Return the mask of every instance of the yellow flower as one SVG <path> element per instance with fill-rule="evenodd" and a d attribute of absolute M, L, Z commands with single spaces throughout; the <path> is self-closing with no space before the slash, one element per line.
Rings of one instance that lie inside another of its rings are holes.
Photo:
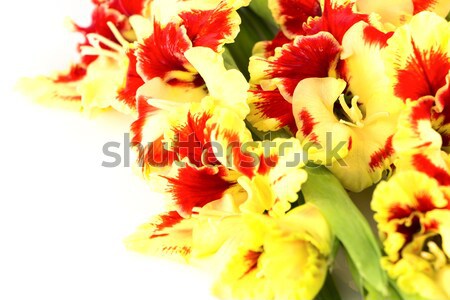
<path fill-rule="evenodd" d="M 396 280 L 399 286 L 405 293 L 420 296 L 426 299 L 450 299 L 450 295 L 447 283 L 449 279 L 450 259 L 450 188 L 440 185 L 437 180 L 417 171 L 402 171 L 395 174 L 389 181 L 380 183 L 375 190 L 372 202 L 372 208 L 375 212 L 375 216 L 383 243 L 386 254 L 382 262 L 384 267 L 392 278 Z"/>
<path fill-rule="evenodd" d="M 225 259 L 225 266 L 213 288 L 213 293 L 222 299 L 293 299 L 306 300 L 313 299 L 322 286 L 327 272 L 327 261 L 332 240 L 332 235 L 324 218 L 314 206 L 307 204 L 296 208 L 280 218 L 273 218 L 262 215 L 242 215 L 245 225 L 240 233 L 229 240 L 228 253 L 221 253 L 220 259 Z"/>

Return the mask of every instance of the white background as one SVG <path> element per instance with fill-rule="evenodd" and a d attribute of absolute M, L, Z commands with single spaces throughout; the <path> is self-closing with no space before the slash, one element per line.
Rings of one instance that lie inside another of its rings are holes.
<path fill-rule="evenodd" d="M 91 13 L 89 0 L 26 0 L 22 1 L 3 1 L 0 10 L 0 63 L 0 130 L 0 299 L 8 300 L 23 299 L 88 299 L 210 299 L 208 279 L 199 271 L 167 261 L 138 255 L 125 250 L 121 240 L 161 209 L 162 205 L 158 195 L 150 192 L 148 186 L 128 168 L 102 168 L 102 145 L 109 141 L 123 142 L 123 134 L 128 131 L 130 120 L 118 114 L 110 114 L 90 119 L 78 113 L 39 106 L 11 90 L 20 76 L 44 74 L 65 69 L 75 54 L 76 35 L 69 33 L 64 26 L 64 19 L 68 16 L 85 23 Z"/>
<path fill-rule="evenodd" d="M 39 106 L 11 90 L 19 77 L 47 74 L 55 70 L 63 70 L 68 66 L 70 59 L 74 59 L 77 36 L 64 29 L 64 20 L 68 15 L 82 23 L 89 19 L 90 7 L 88 0 L 26 0 L 22 1 L 6 1 L 2 4 L 0 22 L 1 38 L 0 51 L 0 130 L 0 299 L 10 300 L 21 299 L 134 299 L 213 299 L 209 294 L 210 278 L 196 270 L 160 259 L 145 257 L 126 251 L 121 241 L 137 227 L 163 208 L 160 197 L 150 191 L 148 186 L 128 168 L 102 168 L 102 145 L 109 141 L 123 142 L 123 134 L 127 132 L 131 120 L 114 112 L 91 119 L 74 112 Z"/>

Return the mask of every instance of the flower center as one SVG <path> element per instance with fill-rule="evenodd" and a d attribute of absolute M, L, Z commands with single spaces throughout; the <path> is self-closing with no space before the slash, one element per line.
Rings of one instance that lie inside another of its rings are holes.
<path fill-rule="evenodd" d="M 360 108 L 358 101 L 360 96 L 348 96 L 341 94 L 338 99 L 335 103 L 334 108 L 334 115 L 338 118 L 340 123 L 353 127 L 361 128 L 372 123 L 377 120 L 389 116 L 389 112 L 377 112 L 367 116 L 365 114 Z M 349 103 L 351 104 L 349 107 Z"/>
<path fill-rule="evenodd" d="M 91 33 L 86 36 L 91 46 L 81 46 L 81 55 L 87 55 L 104 56 L 109 57 L 115 60 L 120 61 L 125 53 L 125 48 L 129 43 L 121 34 L 114 24 L 112 22 L 108 22 L 107 24 L 114 36 L 120 44 L 118 44 L 108 39 L 101 35 L 95 33 Z M 101 43 L 102 44 L 110 48 L 112 50 L 108 50 L 101 47 Z"/>

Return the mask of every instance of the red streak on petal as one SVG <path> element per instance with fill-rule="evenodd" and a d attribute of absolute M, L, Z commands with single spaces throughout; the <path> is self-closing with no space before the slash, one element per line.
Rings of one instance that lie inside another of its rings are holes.
<path fill-rule="evenodd" d="M 179 215 L 178 212 L 174 211 L 170 211 L 170 212 L 163 214 L 159 216 L 160 220 L 160 222 L 156 224 L 155 225 L 155 230 L 149 238 L 151 239 L 154 238 L 166 236 L 169 235 L 166 233 L 159 233 L 165 229 L 170 228 L 171 228 L 179 223 L 185 219 Z"/>
<path fill-rule="evenodd" d="M 125 86 L 118 91 L 118 100 L 123 102 L 131 108 L 136 109 L 136 93 L 138 88 L 142 86 L 144 82 L 137 72 L 136 67 L 137 62 L 136 57 L 133 50 L 129 50 L 127 53 L 128 59 L 129 57 L 129 62 L 126 80 L 125 82 Z"/>
<path fill-rule="evenodd" d="M 353 140 L 351 136 L 350 135 L 348 142 L 348 150 L 349 152 L 352 148 L 353 144 Z"/>
<path fill-rule="evenodd" d="M 433 164 L 431 160 L 422 154 L 415 154 L 412 159 L 412 163 L 415 169 L 418 171 L 426 174 L 432 178 L 436 179 L 440 185 L 446 186 L 450 185 L 450 174 L 445 170 L 440 167 Z"/>
<path fill-rule="evenodd" d="M 371 155 L 370 158 L 369 166 L 372 171 L 378 168 L 382 167 L 386 159 L 390 158 L 394 153 L 394 150 L 392 144 L 392 134 L 386 141 L 384 147 L 378 150 Z"/>
<path fill-rule="evenodd" d="M 236 183 L 228 181 L 224 178 L 228 175 L 228 171 L 224 166 L 214 167 L 206 167 L 198 168 L 187 165 L 179 169 L 177 176 L 173 178 L 167 177 L 166 178 L 169 182 L 168 192 L 172 194 L 179 211 L 189 214 L 191 214 L 194 207 L 202 207 L 212 201 L 220 199 L 225 194 L 228 189 Z"/>
<path fill-rule="evenodd" d="M 387 42 L 394 32 L 389 32 L 385 33 L 372 26 L 368 25 L 370 26 L 365 27 L 363 32 L 365 41 L 370 44 L 378 45 L 381 47 L 385 47 L 387 46 Z"/>
<path fill-rule="evenodd" d="M 416 200 L 418 204 L 417 205 L 416 210 L 422 213 L 425 213 L 437 208 L 435 204 L 433 203 L 432 198 L 428 193 L 427 195 L 424 191 L 424 193 L 422 193 L 415 195 Z"/>
<path fill-rule="evenodd" d="M 414 12 L 412 13 L 416 14 L 422 11 L 428 10 L 432 10 L 435 5 L 436 5 L 438 0 L 412 0 L 414 8 Z"/>
<path fill-rule="evenodd" d="M 138 164 L 144 171 L 149 166 L 158 167 L 162 167 L 170 165 L 174 162 L 177 157 L 175 153 L 166 149 L 163 140 L 163 135 L 151 143 L 143 144 L 142 137 L 143 130 L 146 125 L 146 121 L 156 109 L 148 104 L 146 99 L 141 97 L 137 100 L 138 106 L 138 119 L 131 124 L 130 130 L 132 135 L 131 138 L 131 146 L 138 150 Z"/>
<path fill-rule="evenodd" d="M 258 264 L 259 257 L 261 256 L 262 252 L 260 252 L 249 250 L 247 254 L 244 257 L 244 259 L 248 265 L 248 268 L 241 278 L 247 275 L 256 269 Z"/>
<path fill-rule="evenodd" d="M 315 134 L 313 133 L 315 125 L 317 125 L 317 123 L 311 115 L 306 109 L 302 109 L 302 111 L 300 112 L 298 117 L 301 122 L 302 125 L 299 129 L 303 136 L 306 137 L 310 137 L 311 140 L 316 141 L 317 137 L 311 139 L 311 136 L 315 136 Z"/>
<path fill-rule="evenodd" d="M 265 175 L 269 173 L 271 169 L 273 169 L 277 164 L 279 159 L 278 155 L 273 155 L 267 156 L 262 155 L 260 158 L 257 173 L 261 175 Z"/>
<path fill-rule="evenodd" d="M 278 120 L 280 128 L 288 126 L 291 132 L 295 135 L 297 131 L 297 129 L 292 111 L 292 104 L 285 100 L 278 90 L 268 91 L 264 91 L 258 86 L 256 90 L 250 91 L 261 100 L 253 103 L 255 107 L 261 114 L 262 118 L 273 118 Z"/>
<path fill-rule="evenodd" d="M 56 83 L 67 83 L 82 80 L 86 74 L 86 67 L 82 64 L 75 64 L 73 65 L 72 65 L 69 71 L 69 72 L 63 74 L 59 74 L 55 80 L 53 81 Z"/>
<path fill-rule="evenodd" d="M 193 46 L 201 46 L 210 48 L 217 52 L 224 39 L 225 39 L 233 34 L 233 22 L 230 18 L 233 11 L 231 8 L 227 8 L 225 2 L 223 2 L 214 9 L 210 10 L 194 10 L 182 12 L 179 16 L 180 16 L 187 31 L 187 34 L 192 42 Z"/>
<path fill-rule="evenodd" d="M 413 56 L 409 57 L 408 63 L 405 69 L 398 70 L 397 75 L 397 80 L 398 82 L 395 87 L 395 94 L 404 100 L 408 99 L 416 100 L 426 95 L 435 96 L 438 90 L 446 84 L 445 80 L 450 68 L 450 61 L 447 53 L 433 49 L 422 52 L 416 47 L 414 41 L 412 41 L 414 52 Z"/>

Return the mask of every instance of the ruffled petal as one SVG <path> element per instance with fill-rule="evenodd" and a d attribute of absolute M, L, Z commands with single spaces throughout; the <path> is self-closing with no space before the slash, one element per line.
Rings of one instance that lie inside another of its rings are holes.
<path fill-rule="evenodd" d="M 176 211 L 170 211 L 172 212 L 165 213 L 153 218 L 149 223 L 144 224 L 137 229 L 137 231 L 125 239 L 124 243 L 128 249 L 147 255 L 161 255 L 188 260 L 191 252 L 192 244 L 193 219 L 184 219 Z"/>
<path fill-rule="evenodd" d="M 392 84 L 394 94 L 404 100 L 410 99 L 415 100 L 428 95 L 435 96 L 438 90 L 446 84 L 446 77 L 450 69 L 450 44 L 447 42 L 450 37 L 450 26 L 446 20 L 435 15 L 429 12 L 423 12 L 414 16 L 408 24 L 398 28 L 390 40 L 385 50 L 385 57 L 389 74 Z"/>
<path fill-rule="evenodd" d="M 325 32 L 321 32 L 311 36 L 297 36 L 292 43 L 283 45 L 283 47 L 276 50 L 275 56 L 266 60 L 259 57 L 251 57 L 249 69 L 251 76 L 251 83 L 258 84 L 265 90 L 273 90 L 277 87 L 283 96 L 288 102 L 292 102 L 292 96 L 296 86 L 303 79 L 311 77 L 327 77 L 334 72 L 341 49 L 339 44 L 330 33 Z"/>
<path fill-rule="evenodd" d="M 143 41 L 138 47 L 136 51 L 137 61 L 137 72 L 146 82 L 156 77 L 162 78 L 164 81 L 173 85 L 182 84 L 195 86 L 199 86 L 203 84 L 199 78 L 197 73 L 184 56 L 184 52 L 193 46 L 187 34 L 185 27 L 173 22 L 171 22 L 164 26 L 155 21 L 152 35 Z"/>
<path fill-rule="evenodd" d="M 269 0 L 269 7 L 275 20 L 281 27 L 284 33 L 288 37 L 293 38 L 297 35 L 301 35 L 304 34 L 303 25 L 308 19 L 310 17 L 320 16 L 322 14 L 322 10 L 321 5 L 319 0 L 305 0 L 301 1 L 291 0 Z"/>
<path fill-rule="evenodd" d="M 358 13 L 354 11 L 354 2 L 350 1 L 344 1 L 344 3 L 339 3 L 339 1 L 335 1 L 325 0 L 323 12 L 322 16 L 314 18 L 310 18 L 307 23 L 302 26 L 306 35 L 312 35 L 322 31 L 330 32 L 338 42 L 341 43 L 344 36 L 348 29 L 360 21 L 369 22 L 369 16 L 366 14 Z"/>
<path fill-rule="evenodd" d="M 217 52 L 221 51 L 224 44 L 233 42 L 239 31 L 239 25 L 241 21 L 239 16 L 233 8 L 228 6 L 227 2 L 221 2 L 216 8 L 208 10 L 201 10 L 197 9 L 188 11 L 181 12 L 179 15 L 186 29 L 187 34 L 192 43 L 193 46 L 207 47 Z"/>
<path fill-rule="evenodd" d="M 199 73 L 206 86 L 209 96 L 213 98 L 218 106 L 227 108 L 231 110 L 241 118 L 244 119 L 250 111 L 247 103 L 247 92 L 249 88 L 249 85 L 242 73 L 235 69 L 227 70 L 225 67 L 222 55 L 213 51 L 209 48 L 203 47 L 194 47 L 186 51 L 185 55 L 188 60 L 195 68 Z"/>

